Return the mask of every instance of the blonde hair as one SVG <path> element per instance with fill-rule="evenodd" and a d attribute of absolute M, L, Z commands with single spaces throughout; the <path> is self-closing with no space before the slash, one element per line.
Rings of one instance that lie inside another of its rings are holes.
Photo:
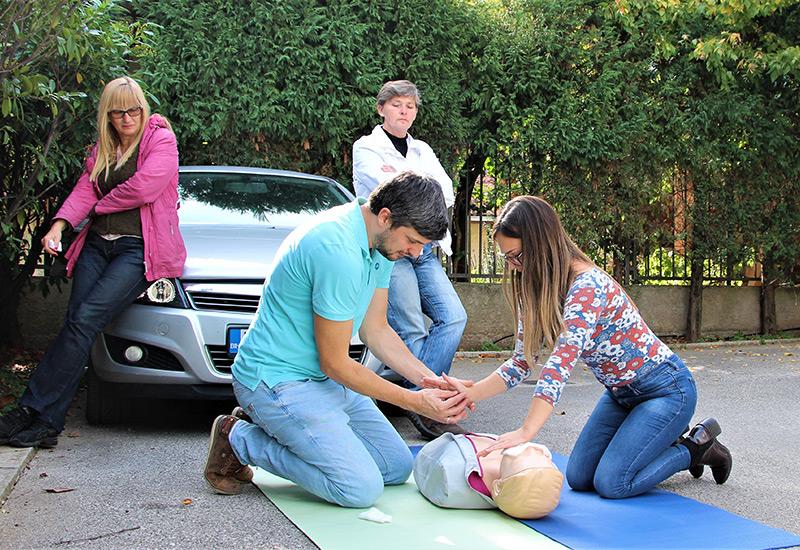
<path fill-rule="evenodd" d="M 99 100 L 97 119 L 98 136 L 96 161 L 90 175 L 90 180 L 95 183 L 100 173 L 104 171 L 107 179 L 109 170 L 113 163 L 115 170 L 125 164 L 139 144 L 146 125 L 151 114 L 150 107 L 139 84 L 129 77 L 123 76 L 110 81 L 105 87 Z M 140 127 L 132 143 L 117 160 L 116 153 L 121 143 L 116 131 L 111 123 L 108 111 L 115 109 L 125 110 L 135 106 L 141 107 L 142 111 L 139 118 Z"/>
<path fill-rule="evenodd" d="M 576 259 L 594 265 L 592 261 L 579 249 L 566 233 L 555 210 L 543 199 L 533 196 L 520 196 L 509 201 L 500 211 L 493 227 L 493 236 L 500 234 L 510 238 L 521 239 L 521 271 L 505 269 L 503 283 L 505 296 L 514 313 L 515 319 L 521 319 L 523 327 L 523 349 L 527 360 L 532 364 L 543 345 L 549 347 L 553 346 L 565 328 L 563 320 L 563 308 L 567 293 L 576 276 L 571 264 Z"/>

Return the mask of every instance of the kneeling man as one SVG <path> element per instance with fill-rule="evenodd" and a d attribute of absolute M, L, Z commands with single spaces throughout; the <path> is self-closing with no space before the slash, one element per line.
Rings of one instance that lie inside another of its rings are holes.
<path fill-rule="evenodd" d="M 289 235 L 280 247 L 265 283 L 257 314 L 241 344 L 232 368 L 234 391 L 243 410 L 238 416 L 222 415 L 214 421 L 204 476 L 216 493 L 235 494 L 252 476 L 248 465 L 254 465 L 292 481 L 326 501 L 348 507 L 368 507 L 382 494 L 384 484 L 403 484 L 412 471 L 412 455 L 401 437 L 369 398 L 382 400 L 441 422 L 454 423 L 466 417 L 467 396 L 454 390 L 438 389 L 408 390 L 383 379 L 348 356 L 350 340 L 357 333 L 378 359 L 417 386 L 434 373 L 413 356 L 387 322 L 387 303 L 392 261 L 408 256 L 417 257 L 426 243 L 443 238 L 447 227 L 447 212 L 440 186 L 435 180 L 406 171 L 376 188 L 366 201 L 362 199 L 331 209 Z"/>

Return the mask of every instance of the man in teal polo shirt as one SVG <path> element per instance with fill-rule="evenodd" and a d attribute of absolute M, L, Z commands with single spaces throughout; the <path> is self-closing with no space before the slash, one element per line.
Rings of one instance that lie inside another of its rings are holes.
<path fill-rule="evenodd" d="M 424 377 L 435 378 L 434 373 L 413 356 L 387 322 L 386 312 L 392 261 L 408 256 L 418 256 L 426 243 L 443 237 L 447 227 L 447 212 L 440 186 L 433 179 L 406 171 L 376 188 L 366 202 L 362 199 L 328 210 L 311 223 L 296 229 L 281 245 L 264 286 L 257 314 L 241 344 L 233 368 L 235 394 L 243 410 L 238 416 L 222 415 L 214 421 L 204 476 L 217 493 L 234 494 L 253 476 L 247 465 L 255 465 L 292 481 L 324 500 L 347 507 L 369 507 L 381 494 L 385 484 L 404 484 L 412 469 L 412 456 L 406 444 L 370 398 L 376 398 L 448 424 L 466 417 L 466 395 L 447 389 L 409 390 L 390 383 L 349 357 L 349 344 L 356 331 L 378 359 L 419 387 Z"/>

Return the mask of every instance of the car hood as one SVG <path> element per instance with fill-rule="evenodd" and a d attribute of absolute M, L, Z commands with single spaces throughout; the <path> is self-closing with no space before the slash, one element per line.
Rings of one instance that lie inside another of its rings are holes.
<path fill-rule="evenodd" d="M 262 225 L 187 224 L 179 226 L 188 252 L 182 278 L 186 280 L 211 279 L 240 279 L 263 280 L 272 261 L 280 245 L 292 229 Z"/>

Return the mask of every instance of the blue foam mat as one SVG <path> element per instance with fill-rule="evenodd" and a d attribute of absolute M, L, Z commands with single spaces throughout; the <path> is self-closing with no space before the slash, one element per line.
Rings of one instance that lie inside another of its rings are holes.
<path fill-rule="evenodd" d="M 546 518 L 521 522 L 529 527 L 564 545 L 577 550 L 588 549 L 699 549 L 753 550 L 787 548 L 800 545 L 800 536 L 753 521 L 692 499 L 661 490 L 653 490 L 641 496 L 618 500 L 603 499 L 594 493 L 574 492 L 564 483 L 559 506 Z M 554 461 L 562 472 L 566 469 L 567 457 L 554 455 Z M 415 455 L 420 447 L 415 445 L 411 450 Z"/>

